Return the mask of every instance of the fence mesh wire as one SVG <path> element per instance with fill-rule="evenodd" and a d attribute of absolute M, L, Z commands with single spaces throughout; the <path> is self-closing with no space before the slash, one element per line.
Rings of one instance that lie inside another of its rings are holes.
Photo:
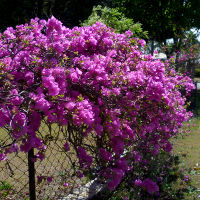
<path fill-rule="evenodd" d="M 76 170 L 78 166 L 78 161 L 76 153 L 72 147 L 67 153 L 63 146 L 66 141 L 66 130 L 62 127 L 55 124 L 50 125 L 43 122 L 37 134 L 41 137 L 47 148 L 45 152 L 45 156 L 44 160 L 37 159 L 35 163 L 36 200 L 56 200 L 66 196 L 76 188 L 80 187 L 85 181 L 84 178 L 81 179 L 77 177 Z M 27 154 L 19 151 L 15 153 L 9 154 L 8 153 L 7 160 L 0 162 L 0 199 L 5 200 L 20 200 L 29 199 L 29 189 L 28 158 Z M 8 130 L 2 128 L 0 131 L 0 145 L 4 146 L 11 143 L 11 141 Z M 34 154 L 37 155 L 37 150 L 35 150 Z"/>

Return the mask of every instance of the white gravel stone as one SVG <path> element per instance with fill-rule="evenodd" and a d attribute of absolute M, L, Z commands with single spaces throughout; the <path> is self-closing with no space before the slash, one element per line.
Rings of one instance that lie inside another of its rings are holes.
<path fill-rule="evenodd" d="M 89 182 L 83 186 L 79 188 L 74 190 L 73 193 L 68 195 L 68 196 L 60 198 L 59 200 L 88 200 L 90 199 L 105 188 L 105 184 L 99 183 L 100 182 L 96 179 L 94 180 L 93 180 Z"/>

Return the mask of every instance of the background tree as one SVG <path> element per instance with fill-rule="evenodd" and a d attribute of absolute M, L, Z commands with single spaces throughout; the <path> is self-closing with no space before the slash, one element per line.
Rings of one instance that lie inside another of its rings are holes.
<path fill-rule="evenodd" d="M 148 35 L 147 31 L 143 31 L 142 26 L 140 23 L 133 23 L 135 22 L 131 19 L 126 17 L 120 12 L 115 8 L 101 7 L 103 6 L 99 5 L 98 6 L 93 8 L 92 12 L 88 19 L 81 23 L 82 26 L 90 25 L 94 24 L 98 21 L 100 21 L 105 24 L 109 27 L 113 28 L 117 33 L 123 33 L 128 30 L 129 30 L 134 33 L 133 34 L 134 37 L 145 38 L 147 39 L 147 35 Z"/>
<path fill-rule="evenodd" d="M 110 6 L 118 7 L 120 11 L 124 13 L 126 17 L 132 18 L 136 22 L 142 23 L 144 30 L 148 30 L 149 36 L 150 41 L 156 41 L 166 46 L 167 39 L 173 38 L 174 44 L 172 48 L 172 53 L 178 50 L 180 46 L 181 41 L 186 31 L 188 31 L 192 28 L 197 27 L 195 28 L 200 28 L 200 0 L 167 0 L 169 1 L 155 0 L 151 1 L 145 0 L 139 0 L 141 1 L 136 0 L 132 1 L 133 0 L 115 0 Z M 153 47 L 152 50 L 153 53 Z"/>
<path fill-rule="evenodd" d="M 61 20 L 65 25 L 69 27 L 78 26 L 80 22 L 88 18 L 91 12 L 94 5 L 97 5 L 98 0 L 84 0 L 80 1 L 76 0 L 24 0 L 0 0 L 0 10 L 1 8 L 0 17 L 0 30 L 2 31 L 6 29 L 6 27 L 13 26 L 27 22 L 29 22 L 31 18 L 39 17 L 40 18 L 46 19 L 52 15 Z"/>
<path fill-rule="evenodd" d="M 194 27 L 200 28 L 200 1 L 196 0 L 173 0 L 169 1 L 155 0 L 151 1 L 145 0 L 136 1 L 138 0 L 131 1 L 133 0 L 121 0 L 119 1 L 115 0 L 115 6 L 119 8 L 126 16 L 131 18 L 135 21 L 143 24 L 145 30 L 148 30 L 152 40 L 153 39 L 160 42 L 164 42 L 167 39 L 176 37 L 184 31 L 189 30 Z"/>
<path fill-rule="evenodd" d="M 36 16 L 36 2 L 38 1 L 22 0 L 0 0 L 0 11 L 1 9 L 0 16 L 0 29 L 1 31 L 5 30 L 6 27 L 10 26 L 14 26 L 23 22 L 26 22 L 31 18 L 35 16 Z"/>

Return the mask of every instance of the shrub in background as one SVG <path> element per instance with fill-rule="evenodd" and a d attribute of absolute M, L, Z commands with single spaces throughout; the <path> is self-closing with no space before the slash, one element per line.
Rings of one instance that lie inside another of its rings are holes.
<path fill-rule="evenodd" d="M 143 31 L 142 26 L 140 23 L 134 23 L 132 19 L 125 17 L 123 13 L 119 12 L 117 8 L 101 7 L 103 6 L 97 5 L 99 6 L 94 7 L 92 12 L 88 19 L 84 21 L 81 25 L 84 26 L 90 26 L 96 23 L 97 22 L 101 22 L 109 27 L 113 28 L 116 33 L 123 33 L 128 30 L 130 30 L 133 34 L 134 38 L 135 37 L 146 39 L 148 38 L 148 33 L 147 31 Z"/>

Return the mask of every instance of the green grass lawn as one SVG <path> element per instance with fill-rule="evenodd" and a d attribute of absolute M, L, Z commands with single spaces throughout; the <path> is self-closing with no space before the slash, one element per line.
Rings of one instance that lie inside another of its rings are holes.
<path fill-rule="evenodd" d="M 180 165 L 179 163 L 180 168 L 184 170 L 185 175 L 188 175 L 190 180 L 191 186 L 185 196 L 185 200 L 193 200 L 200 199 L 199 197 L 198 199 L 198 195 L 200 195 L 200 118 L 193 118 L 188 124 L 187 123 L 183 129 L 190 129 L 191 133 L 183 133 L 183 135 L 176 136 L 178 137 L 174 139 L 173 140 L 174 147 L 173 154 L 180 156 Z M 177 185 L 177 188 L 183 187 L 181 185 Z M 188 127 L 189 125 L 190 123 L 190 127 Z"/>

